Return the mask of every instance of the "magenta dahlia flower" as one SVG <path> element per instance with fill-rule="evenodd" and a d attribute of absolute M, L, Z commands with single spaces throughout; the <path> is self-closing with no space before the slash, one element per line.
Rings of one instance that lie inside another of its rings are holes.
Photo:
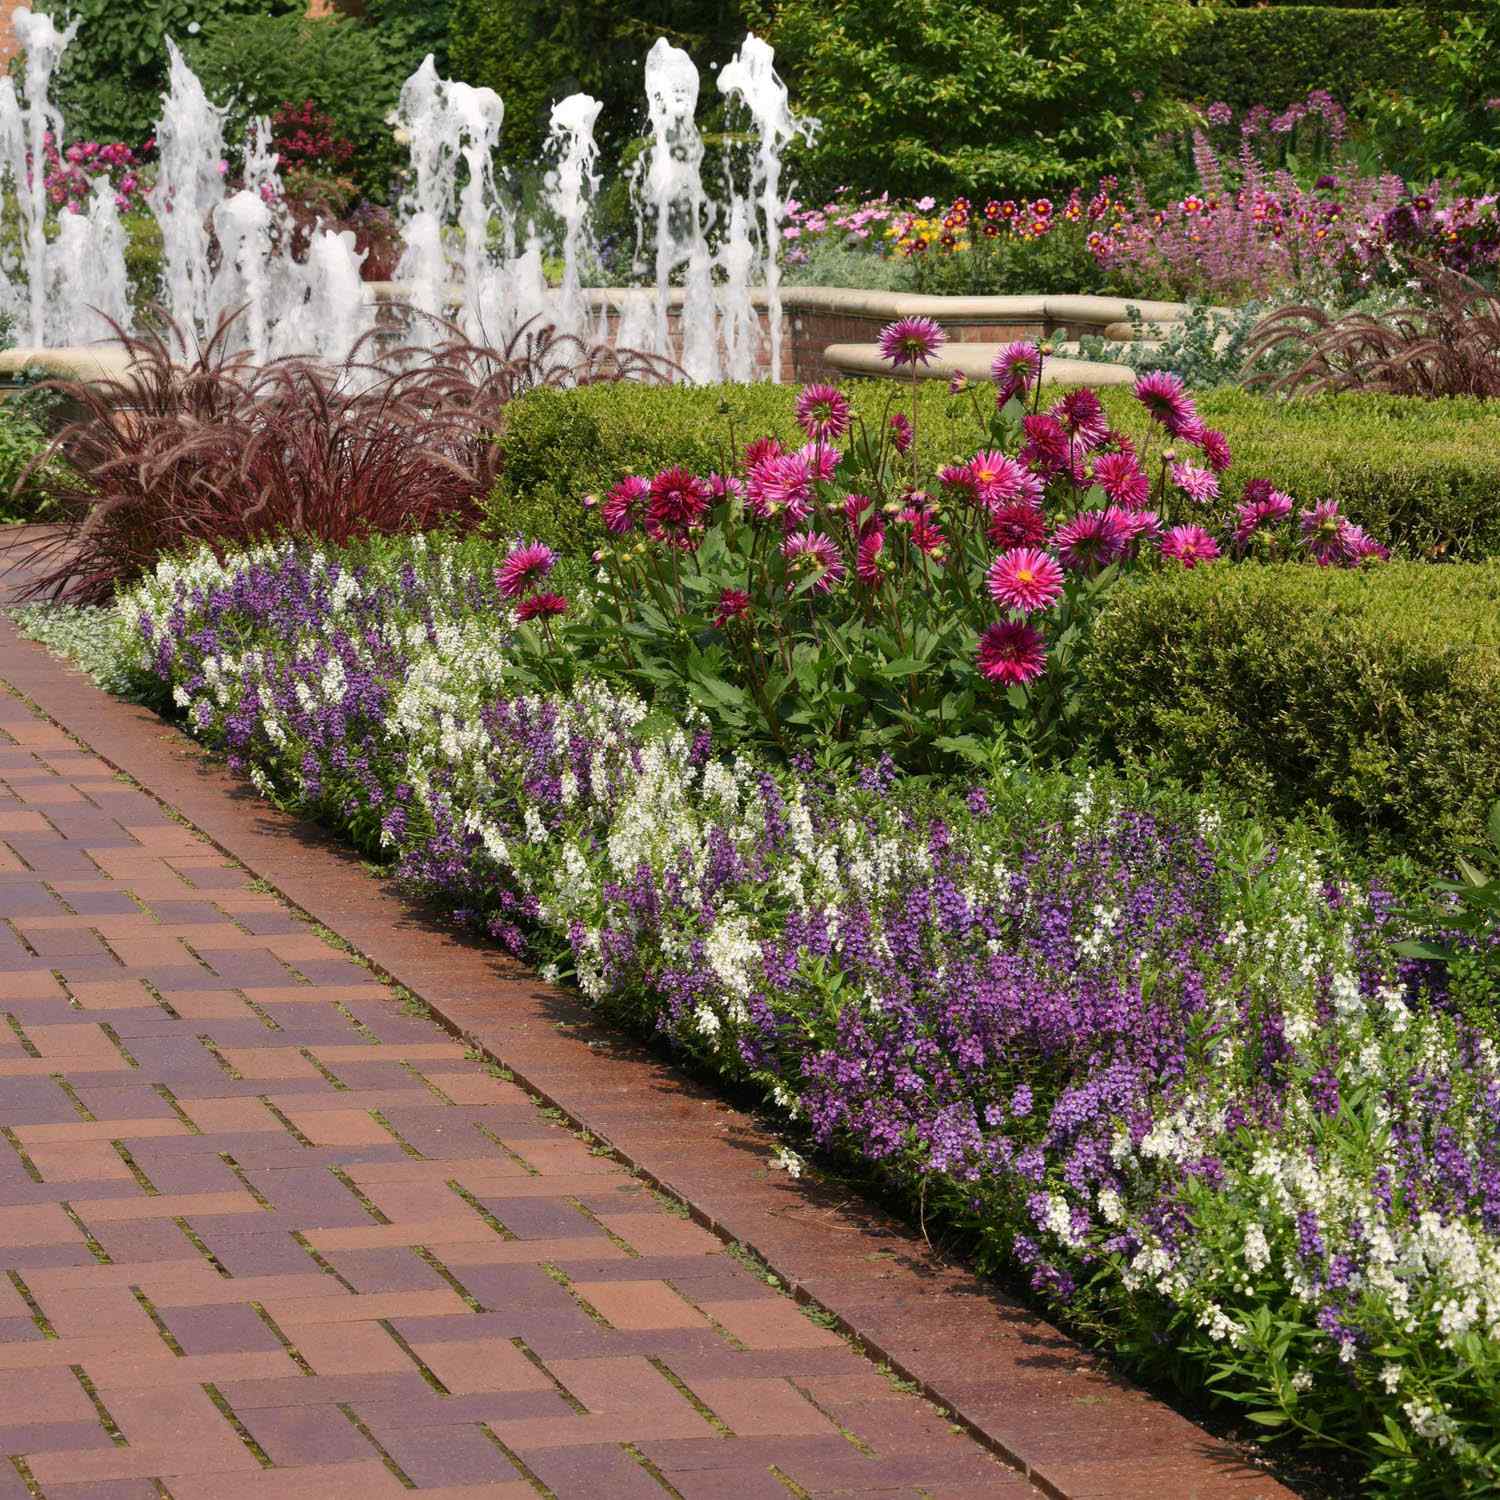
<path fill-rule="evenodd" d="M 950 464 L 939 469 L 937 476 L 940 485 L 960 498 L 971 501 L 978 498 L 978 486 L 971 465 L 962 465 Z"/>
<path fill-rule="evenodd" d="M 1366 534 L 1363 528 L 1350 522 L 1345 529 L 1343 540 L 1345 562 L 1351 566 L 1357 566 L 1365 561 L 1376 560 L 1383 561 L 1389 558 L 1389 550 Z"/>
<path fill-rule="evenodd" d="M 994 381 L 1001 389 L 1000 404 L 1014 396 L 1028 394 L 1041 375 L 1042 355 L 1037 343 L 1018 341 L 1003 346 L 992 361 L 991 372 Z"/>
<path fill-rule="evenodd" d="M 805 386 L 797 398 L 794 409 L 795 418 L 809 438 L 820 440 L 836 439 L 849 429 L 851 411 L 849 399 L 836 387 L 828 384 L 819 383 Z"/>
<path fill-rule="evenodd" d="M 1134 394 L 1153 419 L 1163 425 L 1172 436 L 1182 436 L 1191 431 L 1197 420 L 1196 410 L 1181 379 L 1174 374 L 1164 371 L 1154 371 L 1141 376 L 1135 384 Z"/>
<path fill-rule="evenodd" d="M 651 484 L 646 517 L 646 529 L 654 538 L 680 542 L 690 531 L 701 523 L 712 499 L 710 487 L 699 477 L 679 465 L 657 473 Z"/>
<path fill-rule="evenodd" d="M 745 495 L 745 485 L 743 480 L 733 476 L 728 476 L 712 471 L 706 480 L 711 498 L 715 501 L 733 497 L 743 500 Z"/>
<path fill-rule="evenodd" d="M 813 591 L 827 594 L 844 576 L 845 570 L 837 545 L 825 533 L 809 530 L 789 535 L 782 544 L 782 553 L 793 573 L 811 573 L 814 577 Z M 789 580 L 788 589 L 795 587 L 795 580 Z"/>
<path fill-rule="evenodd" d="M 812 441 L 799 450 L 799 455 L 807 462 L 810 475 L 814 481 L 828 481 L 833 479 L 843 458 L 842 451 L 826 443 L 819 441 Z"/>
<path fill-rule="evenodd" d="M 1026 441 L 1019 456 L 1022 464 L 1028 464 L 1042 472 L 1050 473 L 1066 467 L 1070 453 L 1070 438 L 1056 418 L 1045 412 L 1023 416 L 1022 426 Z"/>
<path fill-rule="evenodd" d="M 910 451 L 914 440 L 914 432 L 910 421 L 904 413 L 898 411 L 889 419 L 893 443 L 898 453 L 904 456 Z"/>
<path fill-rule="evenodd" d="M 1165 533 L 1159 544 L 1159 551 L 1163 557 L 1178 560 L 1185 568 L 1191 568 L 1201 563 L 1213 561 L 1220 555 L 1218 546 L 1212 536 L 1202 527 L 1194 525 L 1179 525 L 1171 528 Z"/>
<path fill-rule="evenodd" d="M 928 317 L 908 317 L 895 320 L 880 331 L 879 342 L 882 357 L 895 367 L 910 364 L 926 364 L 937 354 L 946 342 L 946 334 L 940 325 Z"/>
<path fill-rule="evenodd" d="M 542 592 L 530 595 L 519 604 L 516 609 L 517 620 L 524 621 L 539 618 L 545 619 L 563 615 L 568 610 L 568 599 L 559 593 Z"/>
<path fill-rule="evenodd" d="M 935 517 L 925 510 L 909 507 L 899 514 L 898 520 L 909 526 L 909 540 L 913 547 L 935 561 L 941 562 L 946 551 L 947 539 Z"/>
<path fill-rule="evenodd" d="M 872 587 L 878 584 L 884 571 L 888 570 L 889 562 L 885 555 L 885 539 L 883 529 L 873 527 L 859 539 L 856 558 L 856 575 L 861 583 Z"/>
<path fill-rule="evenodd" d="M 509 600 L 531 589 L 551 572 L 556 560 L 554 552 L 544 544 L 532 542 L 519 545 L 511 552 L 495 571 L 495 583 L 501 596 Z"/>
<path fill-rule="evenodd" d="M 780 442 L 774 437 L 769 436 L 753 440 L 745 448 L 744 465 L 747 471 L 768 458 L 780 456 L 784 451 Z"/>
<path fill-rule="evenodd" d="M 1344 561 L 1345 543 L 1345 532 L 1351 523 L 1341 514 L 1337 501 L 1319 501 L 1314 506 L 1304 510 L 1298 520 L 1303 544 L 1312 558 L 1322 567 Z"/>
<path fill-rule="evenodd" d="M 1082 512 L 1054 532 L 1053 543 L 1063 564 L 1072 571 L 1092 572 L 1118 559 L 1124 553 L 1129 541 L 1117 510 L 1095 510 Z"/>
<path fill-rule="evenodd" d="M 650 493 L 650 485 L 644 478 L 629 476 L 618 483 L 608 492 L 601 508 L 601 516 L 606 529 L 615 534 L 628 533 L 644 519 L 645 505 Z"/>
<path fill-rule="evenodd" d="M 986 679 L 997 683 L 1023 685 L 1032 681 L 1044 672 L 1046 664 L 1046 647 L 1043 637 L 1035 628 L 1024 622 L 1003 621 L 988 626 L 979 637 L 977 660 L 979 670 Z"/>
<path fill-rule="evenodd" d="M 1075 443 L 1090 451 L 1102 444 L 1109 431 L 1109 423 L 1101 403 L 1093 390 L 1081 387 L 1065 395 L 1049 409 L 1049 413 Z"/>
<path fill-rule="evenodd" d="M 1204 504 L 1219 496 L 1219 483 L 1217 477 L 1211 470 L 1184 463 L 1172 463 L 1169 470 L 1173 484 L 1197 504 Z"/>
<path fill-rule="evenodd" d="M 999 506 L 992 510 L 987 526 L 988 537 L 997 547 L 1004 548 L 1022 545 L 1034 546 L 1043 542 L 1046 534 L 1046 520 L 1038 504 L 1028 500 L 1019 500 Z"/>
<path fill-rule="evenodd" d="M 1133 453 L 1112 452 L 1098 455 L 1093 462 L 1092 483 L 1102 488 L 1110 500 L 1119 506 L 1131 509 L 1144 505 L 1149 498 L 1150 482 Z"/>
<path fill-rule="evenodd" d="M 1286 520 L 1292 514 L 1293 502 L 1290 496 L 1274 490 L 1266 481 L 1264 491 L 1258 489 L 1251 499 L 1251 486 L 1247 485 L 1245 493 L 1247 498 L 1236 508 L 1237 522 L 1234 533 L 1234 541 L 1237 547 L 1244 548 L 1257 536 L 1270 541 L 1272 529 Z"/>
<path fill-rule="evenodd" d="M 1063 573 L 1056 560 L 1048 553 L 1038 548 L 1023 547 L 1010 550 L 995 558 L 986 573 L 986 585 L 992 598 L 1006 607 L 1029 613 L 1050 607 L 1063 592 Z"/>
<path fill-rule="evenodd" d="M 748 617 L 750 610 L 750 596 L 744 591 L 732 588 L 724 588 L 721 592 L 714 621 L 716 628 L 724 629 L 731 621 Z"/>
<path fill-rule="evenodd" d="M 1161 529 L 1160 517 L 1156 511 L 1142 508 L 1126 508 L 1110 506 L 1105 513 L 1114 519 L 1119 529 L 1126 548 L 1142 538 L 1155 536 Z"/>
<path fill-rule="evenodd" d="M 1209 467 L 1218 475 L 1227 471 L 1231 464 L 1231 452 L 1227 437 L 1222 432 L 1204 427 L 1198 442 L 1204 453 Z"/>

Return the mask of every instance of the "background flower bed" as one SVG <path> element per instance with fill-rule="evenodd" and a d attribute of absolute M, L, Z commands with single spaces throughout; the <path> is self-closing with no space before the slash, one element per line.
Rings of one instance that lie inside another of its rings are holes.
<path fill-rule="evenodd" d="M 982 1264 L 1025 1266 L 1037 1290 L 1126 1354 L 1193 1387 L 1207 1379 L 1276 1428 L 1302 1428 L 1361 1451 L 1382 1494 L 1438 1494 L 1496 1477 L 1484 1450 L 1498 1382 L 1490 1337 L 1500 1316 L 1495 1055 L 1386 946 L 1388 895 L 1341 861 L 1322 866 L 1303 833 L 1284 829 L 1273 851 L 1253 828 L 1209 802 L 1100 775 L 1000 779 L 983 788 L 905 785 L 877 767 L 833 783 L 718 754 L 706 735 L 596 685 L 562 700 L 517 699 L 505 689 L 511 621 L 489 578 L 499 555 L 480 544 L 432 549 L 419 538 L 326 557 L 284 543 L 229 562 L 166 563 L 114 614 L 90 618 L 93 652 L 148 686 L 271 795 L 321 815 L 399 863 L 408 883 L 710 1067 L 764 1089 L 775 1108 L 818 1143 L 860 1154 L 968 1234 Z"/>
<path fill-rule="evenodd" d="M 1237 501 L 1245 479 L 1263 474 L 1303 503 L 1329 498 L 1401 556 L 1480 559 L 1500 552 L 1500 409 L 1480 400 L 1437 401 L 1354 395 L 1281 402 L 1226 388 L 1198 394 L 1198 407 L 1206 422 L 1226 433 L 1236 463 L 1224 477 L 1224 495 Z M 488 526 L 498 534 L 523 533 L 567 550 L 592 550 L 602 534 L 578 497 L 603 492 L 625 473 L 653 473 L 676 464 L 702 474 L 722 467 L 730 443 L 769 433 L 786 443 L 802 441 L 793 413 L 796 391 L 786 387 L 665 388 L 628 385 L 530 393 L 508 407 L 503 442 L 504 468 L 488 503 Z M 916 405 L 918 450 L 929 463 L 968 459 L 974 448 L 973 410 L 936 382 L 923 382 L 903 403 Z M 855 382 L 846 388 L 856 412 L 875 416 L 890 392 L 878 382 Z M 1105 391 L 1100 396 L 1113 422 L 1135 406 L 1128 391 Z"/>

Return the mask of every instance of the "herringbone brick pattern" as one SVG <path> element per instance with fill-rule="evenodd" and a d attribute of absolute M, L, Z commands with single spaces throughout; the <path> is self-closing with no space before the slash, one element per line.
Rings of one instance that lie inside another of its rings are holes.
<path fill-rule="evenodd" d="M 1031 1488 L 730 1256 L 716 1238 L 666 1208 L 623 1169 L 547 1118 L 517 1086 L 497 1077 L 183 825 L 11 695 L 0 697 L 0 1262 L 0 1499 L 371 1500 L 378 1495 L 562 1497 L 1025 1496 Z"/>

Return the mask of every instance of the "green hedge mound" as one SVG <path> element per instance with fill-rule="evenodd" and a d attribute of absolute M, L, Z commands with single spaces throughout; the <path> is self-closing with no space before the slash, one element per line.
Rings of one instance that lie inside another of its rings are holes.
<path fill-rule="evenodd" d="M 1474 560 L 1500 555 L 1500 403 L 1463 399 L 1433 401 L 1381 396 L 1343 396 L 1279 401 L 1227 388 L 1197 398 L 1204 419 L 1227 432 L 1234 458 L 1224 493 L 1236 500 L 1245 482 L 1263 475 L 1303 503 L 1329 498 L 1402 557 Z M 681 464 L 702 473 L 723 466 L 732 437 L 740 445 L 766 433 L 801 442 L 792 413 L 795 386 L 655 387 L 623 383 L 531 392 L 509 408 L 504 439 L 505 469 L 490 502 L 491 525 L 502 532 L 523 532 L 568 550 L 593 545 L 597 525 L 579 503 L 585 494 L 602 492 L 623 475 Z M 950 398 L 940 382 L 923 382 L 916 403 L 919 447 L 936 460 L 969 456 L 978 445 L 970 401 Z M 888 382 L 864 381 L 846 386 L 857 410 L 878 422 L 893 391 Z M 1111 419 L 1137 431 L 1144 418 L 1128 389 L 1101 392 Z M 895 399 L 909 408 L 912 394 L 903 387 Z"/>
<path fill-rule="evenodd" d="M 1450 865 L 1455 848 L 1480 837 L 1486 808 L 1500 793 L 1500 563 L 1451 566 L 1396 562 L 1355 572 L 1323 571 L 1303 565 L 1228 564 L 1159 574 L 1119 589 L 1099 618 L 1079 665 L 1080 717 L 1106 748 L 1128 759 L 1151 760 L 1194 784 L 1220 779 L 1279 812 L 1317 805 L 1375 844 Z"/>
<path fill-rule="evenodd" d="M 1347 107 L 1366 88 L 1408 89 L 1433 38 L 1432 26 L 1421 10 L 1278 4 L 1249 10 L 1206 6 L 1189 14 L 1180 51 L 1163 60 L 1164 81 L 1170 94 L 1204 104 L 1220 100 L 1242 110 L 1258 103 L 1279 109 L 1317 89 L 1325 89 Z"/>

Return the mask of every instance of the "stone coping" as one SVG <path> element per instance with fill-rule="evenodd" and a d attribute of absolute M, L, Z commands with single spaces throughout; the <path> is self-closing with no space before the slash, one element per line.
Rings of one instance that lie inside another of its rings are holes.
<path fill-rule="evenodd" d="M 920 369 L 921 378 L 946 380 L 959 372 L 971 380 L 987 383 L 991 380 L 991 363 L 1002 345 L 997 343 L 954 343 L 948 343 L 940 354 Z M 1129 385 L 1137 381 L 1136 371 L 1122 364 L 1053 356 L 1043 364 L 1043 383 L 1098 386 Z M 841 373 L 864 378 L 905 379 L 908 372 L 893 370 L 874 343 L 840 343 L 826 347 L 822 359 Z"/>
<path fill-rule="evenodd" d="M 778 1138 L 756 1119 L 606 1026 L 580 997 L 552 988 L 503 954 L 425 920 L 330 837 L 263 802 L 193 743 L 150 711 L 112 699 L 0 617 L 0 677 L 66 730 L 395 981 L 427 1003 L 443 1025 L 512 1072 L 522 1086 L 600 1141 L 648 1182 L 686 1205 L 697 1223 L 755 1253 L 800 1301 L 822 1308 L 847 1336 L 953 1414 L 954 1421 L 1057 1500 L 1294 1500 L 1293 1492 L 1185 1418 L 1111 1371 L 1104 1362 L 986 1281 L 943 1257 L 919 1234 L 843 1189 L 766 1170 Z"/>

